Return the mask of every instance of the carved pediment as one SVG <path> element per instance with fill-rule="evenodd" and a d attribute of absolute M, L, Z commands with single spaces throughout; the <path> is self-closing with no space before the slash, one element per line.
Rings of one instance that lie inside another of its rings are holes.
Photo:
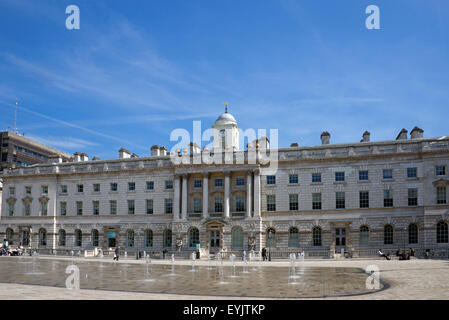
<path fill-rule="evenodd" d="M 28 196 L 23 198 L 22 197 L 22 201 L 25 203 L 31 203 L 33 199 L 32 197 Z"/>
<path fill-rule="evenodd" d="M 449 184 L 449 180 L 447 179 L 441 178 L 437 180 L 432 182 L 432 183 L 434 187 L 441 187 L 448 186 Z"/>
<path fill-rule="evenodd" d="M 228 223 L 221 219 L 211 218 L 212 219 L 208 219 L 203 223 L 205 226 L 216 225 L 214 224 L 222 226 L 229 224 Z"/>
<path fill-rule="evenodd" d="M 39 202 L 42 202 L 40 203 L 44 202 L 48 202 L 50 199 L 46 196 L 42 196 L 39 198 Z"/>
<path fill-rule="evenodd" d="M 10 197 L 6 199 L 6 201 L 8 204 L 12 204 L 16 203 L 16 198 L 14 197 Z"/>

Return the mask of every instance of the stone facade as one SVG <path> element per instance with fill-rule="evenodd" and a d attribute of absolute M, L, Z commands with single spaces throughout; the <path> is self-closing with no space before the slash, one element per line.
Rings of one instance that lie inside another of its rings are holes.
<path fill-rule="evenodd" d="M 448 255 L 447 228 L 449 217 L 448 195 L 449 137 L 424 138 L 414 130 L 413 140 L 401 135 L 394 141 L 370 142 L 367 131 L 360 143 L 329 144 L 330 134 L 326 133 L 322 145 L 306 147 L 295 146 L 278 149 L 278 168 L 275 174 L 267 174 L 267 166 L 258 162 L 248 163 L 248 151 L 230 147 L 231 157 L 244 156 L 246 160 L 244 164 L 174 164 L 171 157 L 163 147 L 153 146 L 150 157 L 130 157 L 121 148 L 120 159 L 100 160 L 75 159 L 75 162 L 41 164 L 26 168 L 8 170 L 3 173 L 3 194 L 0 224 L 0 237 L 10 237 L 13 244 L 26 243 L 28 235 L 31 248 L 65 250 L 83 250 L 97 246 L 106 249 L 118 244 L 130 253 L 136 250 L 159 251 L 164 249 L 186 255 L 196 248 L 197 238 L 203 254 L 220 251 L 241 254 L 253 247 L 257 251 L 271 243 L 270 255 L 286 257 L 289 252 L 305 251 L 307 256 L 331 257 L 342 250 L 354 256 L 374 255 L 379 248 L 392 252 L 398 248 L 415 248 L 420 255 L 426 248 L 438 255 Z M 234 118 L 219 116 L 220 124 L 227 123 L 236 131 Z M 344 194 L 344 208 L 337 208 L 336 193 Z M 361 204 L 361 192 L 368 192 L 367 206 Z M 442 228 L 437 242 L 437 224 L 442 222 Z M 268 230 L 274 230 L 273 239 L 267 240 Z M 392 196 L 392 204 L 385 197 L 386 189 Z M 314 202 L 314 194 L 319 194 L 321 199 Z M 411 224 L 417 233 L 410 232 Z M 417 193 L 416 204 L 412 193 Z M 391 225 L 392 233 L 385 229 Z M 116 210 L 110 209 L 116 202 Z"/>

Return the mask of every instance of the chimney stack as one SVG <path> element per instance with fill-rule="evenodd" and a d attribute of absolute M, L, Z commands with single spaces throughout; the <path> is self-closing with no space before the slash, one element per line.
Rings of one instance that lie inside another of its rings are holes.
<path fill-rule="evenodd" d="M 201 153 L 201 149 L 200 148 L 196 143 L 190 142 L 189 145 L 189 150 L 190 154 L 197 154 Z"/>
<path fill-rule="evenodd" d="M 362 140 L 359 142 L 370 142 L 370 133 L 371 132 L 365 131 L 362 136 Z"/>
<path fill-rule="evenodd" d="M 158 149 L 160 149 L 160 155 L 162 156 L 166 156 L 167 154 L 167 150 L 165 146 L 162 146 Z"/>
<path fill-rule="evenodd" d="M 408 132 L 404 127 L 399 133 L 397 137 L 396 136 L 396 140 L 407 140 L 407 134 Z"/>
<path fill-rule="evenodd" d="M 321 134 L 321 141 L 323 145 L 331 143 L 330 142 L 330 133 L 326 131 Z"/>
<path fill-rule="evenodd" d="M 81 153 L 80 156 L 81 159 L 79 160 L 84 161 L 88 161 L 88 154 L 84 153 Z"/>
<path fill-rule="evenodd" d="M 62 157 L 60 155 L 54 154 L 56 155 L 50 155 L 48 158 L 48 163 L 55 164 L 62 163 L 63 161 L 62 162 Z"/>
<path fill-rule="evenodd" d="M 129 151 L 123 148 L 122 147 L 119 151 L 119 158 L 121 159 L 125 159 L 130 158 L 131 155 Z"/>
<path fill-rule="evenodd" d="M 420 128 L 416 126 L 415 126 L 410 133 L 411 137 L 411 139 L 418 139 L 423 138 L 423 132 L 425 131 Z"/>
<path fill-rule="evenodd" d="M 159 146 L 155 145 L 154 144 L 151 148 L 151 156 L 160 156 L 160 150 Z"/>
<path fill-rule="evenodd" d="M 74 161 L 76 162 L 80 162 L 81 160 L 81 154 L 79 152 L 75 152 L 74 155 Z"/>

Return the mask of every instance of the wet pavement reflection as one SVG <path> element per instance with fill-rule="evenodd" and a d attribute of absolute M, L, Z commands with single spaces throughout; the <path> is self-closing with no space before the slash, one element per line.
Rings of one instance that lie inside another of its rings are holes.
<path fill-rule="evenodd" d="M 80 270 L 80 289 L 94 289 L 122 291 L 193 295 L 232 296 L 278 298 L 308 298 L 331 297 L 365 294 L 380 291 L 383 287 L 383 283 L 378 290 L 366 289 L 367 274 L 361 269 L 356 268 L 314 267 L 307 267 L 297 264 L 295 268 L 262 266 L 248 264 L 248 266 L 230 266 L 210 265 L 206 266 L 190 265 L 140 263 L 136 264 L 64 259 L 42 259 L 34 257 L 4 257 L 0 262 L 0 282 L 65 287 L 67 278 L 66 267 L 75 264 Z"/>

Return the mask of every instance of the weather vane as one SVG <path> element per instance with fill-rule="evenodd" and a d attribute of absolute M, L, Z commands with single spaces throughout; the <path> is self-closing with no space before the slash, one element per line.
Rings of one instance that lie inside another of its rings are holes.
<path fill-rule="evenodd" d="M 228 107 L 227 109 L 228 104 L 229 103 L 225 102 L 223 104 L 225 107 L 225 113 L 228 113 Z"/>

